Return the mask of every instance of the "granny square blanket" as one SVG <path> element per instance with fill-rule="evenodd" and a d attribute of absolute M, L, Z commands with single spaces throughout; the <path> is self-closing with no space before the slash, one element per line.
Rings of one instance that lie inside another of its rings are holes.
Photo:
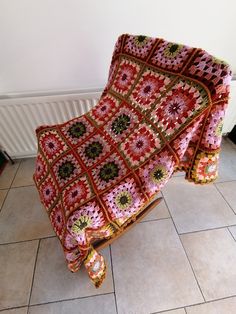
<path fill-rule="evenodd" d="M 209 183 L 216 179 L 218 166 L 223 120 L 228 99 L 231 74 L 229 66 L 224 62 L 215 58 L 202 49 L 194 48 L 157 38 L 124 34 L 119 37 L 116 43 L 110 67 L 108 82 L 98 103 L 86 114 L 61 124 L 37 127 L 38 151 L 34 179 L 42 202 L 48 214 L 55 232 L 61 242 L 69 269 L 74 273 L 84 264 L 91 279 L 98 288 L 105 276 L 106 268 L 104 258 L 96 251 L 94 244 L 105 239 L 110 239 L 123 232 L 126 226 L 149 205 L 170 178 L 174 171 L 185 170 L 187 180 L 200 184 Z"/>

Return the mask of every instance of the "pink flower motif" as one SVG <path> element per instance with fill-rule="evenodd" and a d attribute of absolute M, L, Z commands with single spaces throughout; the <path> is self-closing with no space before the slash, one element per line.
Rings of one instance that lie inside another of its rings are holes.
<path fill-rule="evenodd" d="M 40 196 L 43 203 L 47 210 L 49 209 L 56 199 L 58 192 L 58 191 L 50 175 L 46 179 L 39 187 Z"/>
<path fill-rule="evenodd" d="M 196 131 L 198 128 L 203 118 L 203 116 L 201 116 L 201 117 L 197 119 L 182 132 L 173 142 L 173 147 L 175 150 L 179 158 L 182 159 L 187 149 L 190 142 L 196 133 Z"/>
<path fill-rule="evenodd" d="M 132 93 L 130 97 L 131 100 L 142 109 L 148 109 L 156 100 L 166 88 L 166 87 L 170 82 L 169 76 L 165 76 L 159 73 L 149 70 L 147 70 L 142 76 L 139 82 Z"/>
<path fill-rule="evenodd" d="M 78 243 L 74 236 L 73 236 L 67 231 L 65 236 L 64 241 L 65 248 L 69 250 L 73 249 L 78 246 Z"/>
<path fill-rule="evenodd" d="M 155 42 L 155 38 L 152 38 L 144 36 L 134 36 L 130 35 L 132 36 L 128 36 L 124 48 L 125 52 L 138 57 L 143 58 L 147 57 L 148 53 L 150 52 L 152 47 Z"/>
<path fill-rule="evenodd" d="M 174 169 L 175 162 L 174 161 L 172 155 L 169 155 L 167 151 L 162 151 L 161 153 L 155 156 L 146 164 L 138 170 L 141 179 L 143 184 L 143 187 L 145 191 L 150 197 L 154 195 L 166 184 Z"/>
<path fill-rule="evenodd" d="M 165 132 L 167 137 L 171 137 L 187 120 L 192 119 L 195 114 L 207 106 L 207 102 L 206 100 L 207 96 L 205 92 L 198 90 L 198 86 L 191 85 L 187 82 L 181 81 L 174 86 L 161 100 L 152 113 L 152 118 L 157 124 L 161 131 Z"/>
<path fill-rule="evenodd" d="M 135 79 L 140 69 L 140 67 L 138 64 L 124 59 L 120 64 L 118 72 L 116 75 L 112 88 L 114 91 L 123 95 L 126 95 L 134 82 Z"/>
<path fill-rule="evenodd" d="M 177 71 L 178 70 L 182 67 L 185 61 L 191 53 L 192 52 L 192 48 L 174 43 L 163 41 L 162 43 L 158 45 L 157 50 L 155 51 L 153 56 L 151 60 L 153 63 L 161 67 Z"/>
<path fill-rule="evenodd" d="M 87 243 L 86 234 L 86 230 L 89 229 L 95 230 L 100 227 L 101 227 L 105 224 L 105 220 L 104 215 L 99 206 L 95 201 L 92 201 L 81 207 L 80 208 L 72 213 L 68 220 L 67 224 L 67 228 L 73 237 L 75 238 L 79 245 L 86 245 Z"/>
<path fill-rule="evenodd" d="M 220 105 L 216 105 L 212 110 L 210 116 L 208 117 L 207 124 L 205 128 L 205 131 L 203 135 L 202 144 L 205 147 L 212 149 L 218 149 L 220 146 L 222 138 L 223 121 L 225 114 L 226 104 L 221 105 L 220 103 Z"/>
<path fill-rule="evenodd" d="M 185 111 L 187 107 L 186 103 L 186 99 L 185 99 L 179 95 L 178 95 L 168 103 L 165 109 L 165 114 L 170 116 L 173 118 L 178 118 L 182 113 L 183 115 L 184 109 Z"/>
<path fill-rule="evenodd" d="M 119 101 L 109 94 L 105 95 L 107 96 L 102 97 L 98 104 L 94 106 L 88 114 L 95 122 L 97 125 L 101 125 L 103 124 L 112 116 L 119 104 Z"/>
<path fill-rule="evenodd" d="M 138 129 L 137 129 L 121 144 L 121 148 L 124 153 L 125 157 L 128 158 L 128 159 L 133 166 L 136 166 L 143 162 L 156 150 L 161 147 L 160 142 L 160 140 L 155 132 L 144 123 L 140 124 Z"/>
<path fill-rule="evenodd" d="M 126 178 L 124 182 L 123 180 L 119 185 L 115 187 L 103 196 L 104 201 L 106 202 L 108 211 L 111 215 L 112 219 L 121 219 L 124 221 L 134 214 L 138 212 L 144 203 L 145 199 L 138 188 L 135 182 L 134 178 Z"/>
<path fill-rule="evenodd" d="M 53 185 L 49 182 L 48 181 L 46 185 L 45 183 L 44 189 L 42 190 L 42 194 L 45 200 L 47 201 L 51 199 L 51 195 L 53 194 L 55 190 Z"/>
<path fill-rule="evenodd" d="M 63 235 L 64 231 L 65 220 L 61 205 L 59 204 L 56 206 L 55 206 L 50 215 L 50 219 L 52 223 L 54 229 L 58 237 L 61 239 Z"/>
<path fill-rule="evenodd" d="M 43 151 L 49 161 L 51 161 L 61 154 L 63 152 L 68 148 L 64 141 L 61 139 L 57 132 L 58 131 L 51 129 L 53 130 L 47 130 L 41 134 L 40 133 L 39 140 L 39 144 Z"/>
<path fill-rule="evenodd" d="M 106 91 L 109 87 L 110 89 L 110 86 L 114 78 L 115 73 L 118 65 L 118 60 L 116 60 L 113 62 L 112 63 L 109 70 L 108 81 L 106 86 L 105 89 Z"/>
<path fill-rule="evenodd" d="M 65 188 L 62 193 L 62 199 L 63 205 L 66 211 L 67 215 L 69 213 L 67 211 L 71 211 L 77 207 L 86 200 L 90 198 L 92 195 L 92 191 L 89 184 L 87 177 L 88 176 L 81 176 L 75 181 L 70 185 Z"/>
<path fill-rule="evenodd" d="M 36 162 L 34 177 L 37 182 L 38 182 L 45 176 L 47 169 L 46 163 L 44 162 L 43 158 L 40 153 L 39 153 L 37 157 Z"/>

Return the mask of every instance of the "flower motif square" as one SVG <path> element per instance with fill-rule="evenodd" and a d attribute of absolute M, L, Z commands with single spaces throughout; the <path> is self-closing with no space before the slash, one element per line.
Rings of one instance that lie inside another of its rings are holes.
<path fill-rule="evenodd" d="M 186 129 L 182 131 L 180 135 L 173 139 L 173 140 L 170 144 L 170 145 L 174 150 L 178 157 L 178 158 L 182 160 L 182 158 L 184 155 L 189 145 L 189 144 L 198 132 L 197 132 L 199 129 L 199 127 L 203 119 L 203 116 L 201 116 L 197 118 L 185 128 Z"/>
<path fill-rule="evenodd" d="M 148 58 L 147 57 L 153 46 L 156 40 L 157 39 L 141 35 L 135 36 L 132 35 L 128 36 L 125 42 L 124 49 L 125 53 L 135 56 L 142 59 Z"/>
<path fill-rule="evenodd" d="M 161 148 L 161 141 L 156 130 L 155 130 L 144 122 L 138 125 L 140 126 L 136 130 L 127 137 L 127 139 L 120 144 L 120 150 L 124 156 L 127 160 L 131 167 L 136 167 L 143 163 L 143 162 L 155 152 Z"/>
<path fill-rule="evenodd" d="M 140 209 L 141 209 L 145 202 L 145 198 L 133 177 L 128 177 L 123 181 L 119 182 L 116 186 L 110 189 L 107 193 L 103 194 L 102 198 L 106 205 L 106 207 L 113 221 L 116 220 L 121 225 L 130 217 L 138 213 Z"/>
<path fill-rule="evenodd" d="M 68 153 L 68 154 L 59 159 L 54 165 L 52 169 L 53 172 L 56 178 L 58 184 L 61 188 L 63 187 L 69 182 L 77 177 L 78 177 L 81 172 L 81 167 L 78 161 L 74 155 L 72 154 L 74 153 Z"/>
<path fill-rule="evenodd" d="M 191 171 L 191 177 L 195 183 L 208 183 L 215 180 L 217 178 L 218 174 L 219 154 L 217 153 L 213 153 L 199 152 L 196 157 L 194 163 L 193 168 Z"/>
<path fill-rule="evenodd" d="M 113 153 L 97 166 L 92 169 L 91 171 L 94 182 L 98 191 L 101 191 L 109 187 L 114 184 L 124 176 L 127 174 L 128 170 L 122 158 L 117 153 Z"/>
<path fill-rule="evenodd" d="M 207 107 L 209 102 L 208 97 L 206 92 L 200 85 L 187 81 L 181 80 L 175 84 L 169 92 L 163 97 L 150 114 L 150 119 L 157 124 L 157 126 L 160 130 L 165 136 L 168 140 L 172 138 L 177 132 L 179 130 L 185 127 L 188 122 L 191 122 L 194 117 Z"/>
<path fill-rule="evenodd" d="M 123 103 L 120 107 L 119 109 L 107 123 L 103 128 L 103 130 L 109 137 L 113 142 L 115 144 L 120 142 L 135 128 L 137 124 L 141 119 L 142 117 L 140 113 L 132 107 L 125 103 Z"/>
<path fill-rule="evenodd" d="M 107 95 L 101 98 L 97 105 L 91 109 L 87 115 L 99 126 L 107 122 L 117 109 L 117 108 L 119 105 L 119 101 L 114 97 L 108 94 Z"/>
<path fill-rule="evenodd" d="M 70 144 L 74 145 L 78 145 L 79 144 L 83 141 L 90 135 L 94 132 L 95 128 L 94 127 L 85 115 L 84 115 L 77 118 L 71 120 L 66 123 L 61 125 L 60 127 L 63 134 L 70 143 Z"/>
<path fill-rule="evenodd" d="M 42 150 L 43 153 L 48 161 L 51 162 L 61 154 L 67 150 L 68 148 L 64 140 L 63 140 L 55 129 L 46 129 L 46 130 L 39 134 L 39 145 Z"/>
<path fill-rule="evenodd" d="M 187 172 L 188 172 L 192 162 L 195 151 L 195 146 L 191 146 L 189 145 L 184 153 L 184 154 L 181 159 L 179 163 L 176 167 L 177 171 L 180 170 L 185 170 L 187 174 Z"/>
<path fill-rule="evenodd" d="M 129 91 L 134 83 L 135 80 L 140 70 L 140 65 L 137 63 L 130 61 L 127 59 L 123 59 L 120 64 L 119 67 L 118 71 L 115 78 L 111 88 L 117 93 L 122 95 L 125 96 Z"/>
<path fill-rule="evenodd" d="M 59 238 L 62 239 L 65 231 L 65 220 L 64 213 L 62 207 L 60 203 L 58 203 L 53 209 L 51 212 L 50 216 L 50 220 L 52 224 L 54 230 Z"/>
<path fill-rule="evenodd" d="M 79 245 L 84 246 L 87 244 L 87 240 L 86 233 L 90 230 L 95 230 L 104 226 L 106 222 L 106 219 L 103 212 L 98 204 L 96 200 L 92 200 L 79 208 L 73 212 L 71 214 L 67 222 L 67 228 L 70 233 L 75 239 Z"/>
<path fill-rule="evenodd" d="M 43 183 L 39 186 L 39 190 L 40 198 L 45 207 L 47 211 L 49 211 L 56 200 L 58 196 L 58 191 L 57 187 L 54 182 L 50 174 L 48 176 Z"/>
<path fill-rule="evenodd" d="M 214 150 L 219 148 L 221 143 L 222 137 L 223 123 L 225 114 L 226 106 L 227 108 L 227 104 L 226 102 L 222 104 L 217 104 L 212 108 L 211 113 L 208 117 L 206 123 L 200 146 L 204 149 Z"/>
<path fill-rule="evenodd" d="M 161 96 L 161 93 L 165 91 L 168 85 L 171 81 L 169 75 L 165 74 L 166 75 L 156 72 L 152 71 L 151 69 L 147 69 L 143 74 L 138 83 L 134 89 L 130 97 L 130 100 L 141 109 L 141 111 L 148 109 L 150 109 L 151 105 Z"/>
<path fill-rule="evenodd" d="M 143 189 L 150 198 L 161 190 L 167 182 L 171 175 L 174 169 L 175 161 L 173 157 L 169 152 L 164 150 L 161 153 L 154 156 L 146 163 L 140 167 L 137 171 L 137 175 L 140 177 L 142 184 Z"/>
<path fill-rule="evenodd" d="M 86 167 L 87 168 L 89 168 L 98 162 L 111 151 L 111 146 L 104 138 L 100 133 L 98 133 L 88 139 L 84 144 L 78 147 L 77 151 Z"/>
<path fill-rule="evenodd" d="M 67 215 L 72 211 L 77 208 L 83 203 L 87 200 L 91 198 L 94 194 L 92 188 L 88 179 L 87 175 L 83 175 L 78 178 L 74 181 L 62 191 L 62 203 Z"/>
<path fill-rule="evenodd" d="M 34 177 L 36 183 L 39 184 L 40 181 L 44 178 L 46 174 L 48 169 L 47 170 L 47 165 L 45 161 L 44 160 L 43 156 L 42 156 L 39 151 L 36 160 L 35 168 Z"/>
<path fill-rule="evenodd" d="M 161 68 L 174 71 L 175 72 L 180 71 L 191 54 L 193 50 L 193 49 L 187 46 L 182 45 L 175 43 L 168 42 L 163 40 L 163 41 L 159 43 L 157 47 L 152 56 L 151 61 L 153 64 Z"/>
<path fill-rule="evenodd" d="M 106 93 L 111 86 L 115 76 L 117 69 L 119 65 L 119 59 L 117 58 L 118 59 L 114 59 L 111 64 L 109 69 L 108 80 L 106 85 L 104 89 L 104 93 Z"/>

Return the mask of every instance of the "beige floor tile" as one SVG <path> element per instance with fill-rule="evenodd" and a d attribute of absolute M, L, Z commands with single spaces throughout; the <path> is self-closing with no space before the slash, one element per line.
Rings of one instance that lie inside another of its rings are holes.
<path fill-rule="evenodd" d="M 32 186 L 28 187 L 24 187 L 11 189 L 8 194 L 0 214 L 0 243 L 6 243 L 27 240 L 54 235 L 55 234 L 52 228 L 47 214 L 45 210 L 40 203 L 38 193 L 35 187 Z"/>
<path fill-rule="evenodd" d="M 236 312 L 236 297 L 232 298 L 229 298 L 221 300 L 211 302 L 186 308 L 187 312 L 187 314 L 235 314 Z"/>
<path fill-rule="evenodd" d="M 9 188 L 15 175 L 20 163 L 20 160 L 16 160 L 14 164 L 13 165 L 9 162 L 8 162 L 0 176 L 0 189 L 5 189 Z"/>
<path fill-rule="evenodd" d="M 216 184 L 217 188 L 218 188 L 226 200 L 234 211 L 236 214 L 236 181 L 232 181 L 230 182 L 218 183 Z M 236 157 L 235 159 L 235 164 L 236 162 Z"/>
<path fill-rule="evenodd" d="M 18 170 L 13 182 L 12 187 L 17 187 L 22 186 L 33 185 L 34 183 L 33 179 L 33 175 L 35 168 L 35 158 L 30 158 L 26 159 L 22 159 L 21 163 Z"/>
<path fill-rule="evenodd" d="M 38 244 L 38 241 L 31 241 L 27 242 L 0 246 L 0 296 L 1 294 L 0 303 L 0 309 L 4 309 L 12 307 L 23 306 L 28 304 L 32 280 L 33 272 L 35 261 Z"/>
<path fill-rule="evenodd" d="M 7 191 L 9 190 L 0 190 L 0 209 L 1 209 L 4 202 L 5 198 L 7 194 Z"/>
<path fill-rule="evenodd" d="M 28 308 L 26 307 L 22 308 L 20 308 L 7 310 L 1 311 L 1 314 L 27 314 Z"/>
<path fill-rule="evenodd" d="M 180 241 L 171 219 L 152 221 L 139 224 L 111 245 L 115 288 L 119 314 L 133 313 L 137 314 L 150 313 L 161 311 L 196 303 L 204 301 L 203 299 Z"/>
<path fill-rule="evenodd" d="M 37 306 L 31 306 L 29 313 L 32 314 L 80 314 L 78 313 L 85 314 L 116 314 L 114 294 L 109 294 L 105 295 L 97 296 L 74 300 L 48 304 Z"/>
<path fill-rule="evenodd" d="M 206 300 L 212 300 L 225 297 L 228 297 L 236 294 L 236 243 L 230 234 L 227 228 L 205 231 L 182 235 L 181 238 L 201 288 Z"/>
<path fill-rule="evenodd" d="M 220 154 L 219 173 L 219 177 L 216 182 L 221 182 L 225 181 L 236 180 L 236 161 L 235 163 L 236 157 L 236 145 L 226 140 L 222 140 L 222 149 Z"/>
<path fill-rule="evenodd" d="M 229 227 L 230 232 L 235 240 L 236 240 L 236 226 L 231 226 L 233 227 Z"/>
<path fill-rule="evenodd" d="M 54 301 L 95 295 L 100 294 L 113 292 L 113 284 L 111 270 L 109 248 L 107 248 L 101 251 L 107 263 L 107 272 L 106 277 L 102 285 L 99 289 L 96 289 L 90 280 L 84 267 L 76 273 L 71 273 L 68 269 L 65 260 L 63 251 L 58 239 L 56 238 L 47 239 L 41 240 L 37 262 L 32 293 L 31 304 L 35 304 Z"/>
<path fill-rule="evenodd" d="M 147 221 L 158 219 L 169 218 L 170 216 L 168 209 L 165 203 L 164 198 L 152 211 L 141 220 L 142 222 Z M 157 198 L 162 197 L 163 197 L 161 193 L 160 192 L 157 196 Z"/>
<path fill-rule="evenodd" d="M 167 183 L 162 192 L 164 196 L 171 214 L 173 218 L 179 233 L 183 233 L 225 226 L 236 224 L 236 216 L 214 185 L 215 184 L 203 185 L 198 185 L 191 183 L 180 177 L 174 177 Z"/>

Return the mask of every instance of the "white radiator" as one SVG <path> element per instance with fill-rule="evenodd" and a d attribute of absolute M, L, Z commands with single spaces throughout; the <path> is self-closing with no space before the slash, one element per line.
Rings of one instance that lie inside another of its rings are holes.
<path fill-rule="evenodd" d="M 13 158 L 18 158 L 31 157 L 36 155 L 37 147 L 35 132 L 36 127 L 45 124 L 55 124 L 63 122 L 83 114 L 92 108 L 97 102 L 101 94 L 101 90 L 97 90 L 93 91 L 59 95 L 22 97 L 13 97 L 6 99 L 0 99 L 0 147 L 4 150 Z"/>
<path fill-rule="evenodd" d="M 31 95 L 27 97 L 24 95 L 11 95 L 11 97 L 0 99 L 0 146 L 13 158 L 19 158 L 35 156 L 37 148 L 35 133 L 36 126 L 37 127 L 44 124 L 54 124 L 63 122 L 83 114 L 92 108 L 97 102 L 100 97 L 102 90 L 90 90 L 92 91 L 73 92 L 57 95 L 45 95 L 37 96 Z M 233 127 L 236 123 L 236 81 L 234 80 L 231 87 L 231 97 L 227 111 L 224 124 L 223 133 L 230 132 Z"/>

